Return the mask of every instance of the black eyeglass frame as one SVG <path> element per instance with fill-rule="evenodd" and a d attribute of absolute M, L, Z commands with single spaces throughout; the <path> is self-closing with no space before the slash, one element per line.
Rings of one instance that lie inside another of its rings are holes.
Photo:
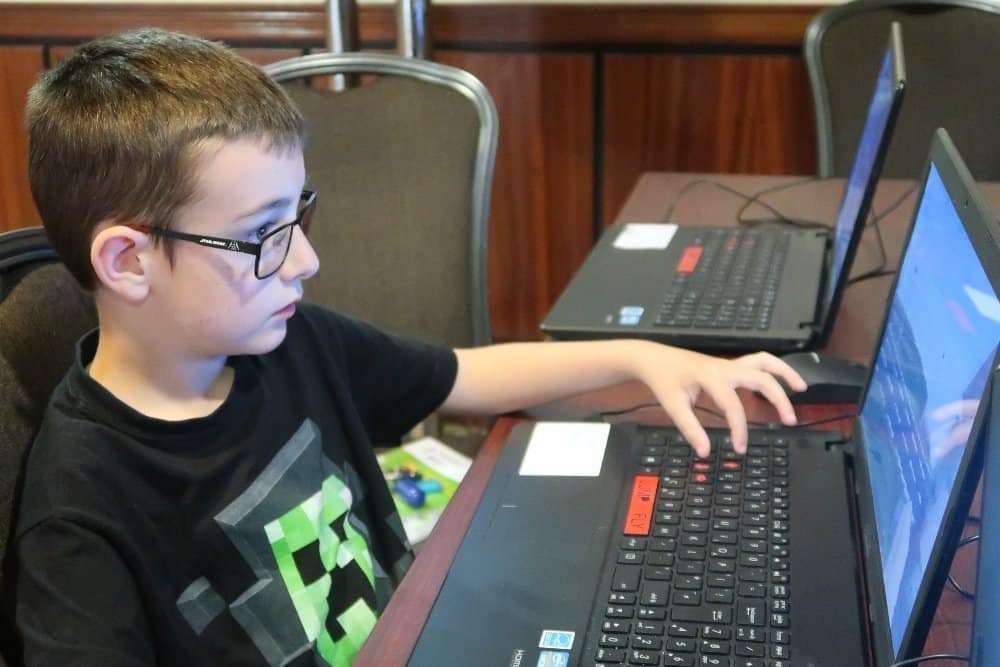
<path fill-rule="evenodd" d="M 269 238 L 297 225 L 302 229 L 303 233 L 307 233 L 317 198 L 316 192 L 304 189 L 300 196 L 301 208 L 294 220 L 280 225 L 270 231 L 257 243 L 228 238 L 199 235 L 143 225 L 128 225 L 134 228 L 150 234 L 172 239 L 192 242 L 205 247 L 254 255 L 254 273 L 256 278 L 262 280 L 268 278 L 278 272 L 286 260 L 291 244 L 291 233 L 281 260 L 273 270 L 264 275 L 260 275 L 261 250 Z"/>

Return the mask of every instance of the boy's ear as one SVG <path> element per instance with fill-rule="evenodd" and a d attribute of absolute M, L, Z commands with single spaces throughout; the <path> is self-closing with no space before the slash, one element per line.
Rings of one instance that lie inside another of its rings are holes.
<path fill-rule="evenodd" d="M 110 221 L 100 224 L 91 244 L 91 262 L 100 284 L 132 303 L 138 303 L 144 300 L 149 293 L 153 247 L 151 243 L 149 234 L 124 225 Z"/>

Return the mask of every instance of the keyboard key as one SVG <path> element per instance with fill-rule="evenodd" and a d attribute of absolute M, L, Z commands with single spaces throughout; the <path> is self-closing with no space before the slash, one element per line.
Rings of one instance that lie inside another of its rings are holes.
<path fill-rule="evenodd" d="M 696 645 L 694 639 L 682 638 L 671 638 L 666 641 L 665 646 L 666 650 L 671 652 L 690 653 L 696 651 Z"/>
<path fill-rule="evenodd" d="M 675 621 L 696 623 L 728 625 L 732 623 L 732 611 L 729 607 L 725 607 L 716 605 L 704 605 L 700 607 L 679 607 L 671 610 L 671 620 Z"/>
<path fill-rule="evenodd" d="M 662 623 L 651 622 L 643 620 L 637 620 L 635 624 L 635 630 L 636 634 L 657 635 L 663 635 L 664 631 L 664 624 Z"/>
<path fill-rule="evenodd" d="M 658 582 L 645 582 L 642 587 L 642 594 L 640 598 L 640 604 L 647 606 L 664 606 L 667 602 L 670 587 L 669 584 Z"/>
<path fill-rule="evenodd" d="M 681 623 L 671 623 L 667 630 L 667 634 L 672 637 L 690 637 L 692 638 L 697 636 L 697 630 L 695 626 Z"/>
<path fill-rule="evenodd" d="M 701 653 L 712 655 L 729 655 L 731 652 L 731 645 L 727 642 L 712 641 L 710 640 L 705 640 L 701 642 L 700 649 Z"/>
<path fill-rule="evenodd" d="M 659 656 L 658 652 L 642 650 L 632 650 L 629 656 L 629 664 L 634 665 L 638 665 L 655 666 L 660 664 Z"/>
<path fill-rule="evenodd" d="M 595 659 L 599 662 L 618 664 L 624 662 L 625 656 L 625 651 L 620 649 L 608 648 L 599 647 L 595 654 Z"/>
<path fill-rule="evenodd" d="M 719 626 L 707 625 L 703 627 L 702 637 L 706 639 L 713 639 L 728 640 L 731 636 L 731 628 Z"/>
<path fill-rule="evenodd" d="M 618 565 L 615 569 L 611 587 L 615 591 L 637 591 L 641 568 L 636 565 Z"/>
<path fill-rule="evenodd" d="M 648 635 L 638 635 L 633 638 L 632 643 L 632 648 L 648 651 L 658 651 L 661 649 L 663 642 L 660 638 Z"/>

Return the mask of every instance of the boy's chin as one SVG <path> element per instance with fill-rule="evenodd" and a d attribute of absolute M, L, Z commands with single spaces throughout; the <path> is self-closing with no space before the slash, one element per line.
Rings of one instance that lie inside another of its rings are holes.
<path fill-rule="evenodd" d="M 283 321 L 280 326 L 272 327 L 265 331 L 260 332 L 240 345 L 233 351 L 229 352 L 229 356 L 237 356 L 239 355 L 248 356 L 268 354 L 278 348 L 283 342 L 287 334 L 287 328 Z"/>

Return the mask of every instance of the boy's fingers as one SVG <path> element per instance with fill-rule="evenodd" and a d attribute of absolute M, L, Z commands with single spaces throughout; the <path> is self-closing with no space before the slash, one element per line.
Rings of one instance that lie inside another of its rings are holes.
<path fill-rule="evenodd" d="M 802 391 L 807 388 L 807 384 L 800 374 L 785 362 L 769 353 L 762 352 L 740 358 L 740 361 L 748 363 L 753 367 L 784 379 L 791 388 L 796 391 Z"/>
<path fill-rule="evenodd" d="M 732 444 L 735 451 L 742 454 L 746 452 L 748 437 L 748 430 L 746 416 L 743 406 L 734 388 L 726 384 L 719 384 L 712 382 L 703 385 L 706 392 L 724 415 L 731 431 Z"/>
<path fill-rule="evenodd" d="M 793 425 L 797 423 L 797 418 L 793 407 L 789 398 L 774 376 L 764 372 L 759 372 L 741 384 L 745 387 L 753 390 L 764 396 L 776 409 L 782 422 L 786 425 Z"/>
<path fill-rule="evenodd" d="M 710 442 L 707 434 L 695 415 L 685 394 L 681 393 L 666 396 L 661 402 L 664 409 L 698 456 L 702 458 L 708 457 L 710 453 Z"/>

